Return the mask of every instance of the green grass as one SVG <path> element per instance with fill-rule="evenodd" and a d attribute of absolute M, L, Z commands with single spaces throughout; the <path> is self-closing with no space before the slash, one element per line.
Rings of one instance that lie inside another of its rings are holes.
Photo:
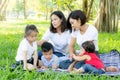
<path fill-rule="evenodd" d="M 113 49 L 118 49 L 116 50 L 120 51 L 120 45 L 119 47 L 120 43 L 120 37 L 119 39 L 120 35 L 119 32 L 117 33 L 100 33 L 99 36 L 99 51 L 101 52 L 105 52 L 103 53 L 107 52 L 106 53 Z"/>
<path fill-rule="evenodd" d="M 23 37 L 24 33 L 24 29 L 27 23 L 28 24 L 35 24 L 37 27 L 39 31 L 38 40 L 41 39 L 41 38 L 44 33 L 48 28 L 50 26 L 49 23 L 50 22 L 45 22 L 33 21 L 27 20 L 25 21 L 20 21 L 4 22 L 0 22 L 0 67 L 4 66 L 7 68 L 3 70 L 0 70 L 0 80 L 119 80 L 120 78 L 119 76 L 115 77 L 101 76 L 102 77 L 90 75 L 82 76 L 76 74 L 72 75 L 71 75 L 67 73 L 62 73 L 54 72 L 50 71 L 46 73 L 41 73 L 34 71 L 30 72 L 26 71 L 21 70 L 23 69 L 17 70 L 17 69 L 11 72 L 9 68 L 10 65 L 15 62 L 15 58 L 17 50 L 19 43 Z M 119 48 L 120 42 L 120 38 L 119 40 L 120 35 L 119 32 L 117 33 L 112 34 L 104 33 L 99 33 L 99 50 L 102 54 L 102 52 L 106 52 L 106 53 L 110 51 L 111 49 L 115 49 L 120 50 L 120 46 Z"/>

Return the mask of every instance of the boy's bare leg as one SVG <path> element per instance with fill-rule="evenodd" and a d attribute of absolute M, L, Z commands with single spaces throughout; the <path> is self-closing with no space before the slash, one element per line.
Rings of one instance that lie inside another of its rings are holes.
<path fill-rule="evenodd" d="M 68 68 L 68 72 L 71 72 L 72 71 L 74 66 L 78 61 L 75 61 L 71 64 L 70 65 Z"/>

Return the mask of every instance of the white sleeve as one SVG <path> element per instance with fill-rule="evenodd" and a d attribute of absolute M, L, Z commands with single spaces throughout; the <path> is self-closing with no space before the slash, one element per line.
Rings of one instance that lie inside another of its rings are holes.
<path fill-rule="evenodd" d="M 94 32 L 91 34 L 91 38 L 93 39 L 90 40 L 98 40 L 98 32 L 95 28 L 95 30 L 91 32 Z"/>
<path fill-rule="evenodd" d="M 42 39 L 48 41 L 50 39 L 51 35 L 50 29 L 48 29 L 43 36 Z"/>
<path fill-rule="evenodd" d="M 72 30 L 71 37 L 72 37 L 76 38 L 77 34 L 76 36 L 76 31 Z"/>
<path fill-rule="evenodd" d="M 98 40 L 98 32 L 95 32 L 94 36 L 93 34 L 93 39 L 96 40 Z"/>
<path fill-rule="evenodd" d="M 22 44 L 20 44 L 23 51 L 28 51 L 28 48 L 26 40 L 25 39 L 20 43 Z"/>

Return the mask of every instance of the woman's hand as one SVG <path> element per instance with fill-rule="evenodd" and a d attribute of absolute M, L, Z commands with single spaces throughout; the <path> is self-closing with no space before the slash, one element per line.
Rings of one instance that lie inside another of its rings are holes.
<path fill-rule="evenodd" d="M 72 61 L 73 55 L 71 54 L 70 53 L 69 60 Z"/>

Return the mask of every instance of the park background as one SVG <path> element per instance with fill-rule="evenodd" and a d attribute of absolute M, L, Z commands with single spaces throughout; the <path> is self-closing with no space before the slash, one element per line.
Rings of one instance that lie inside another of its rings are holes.
<path fill-rule="evenodd" d="M 119 76 L 114 77 L 104 76 L 85 75 L 83 76 L 76 74 L 71 75 L 67 73 L 55 73 L 51 71 L 46 73 L 42 73 L 34 71 L 28 72 L 30 71 L 17 70 L 17 69 L 13 71 L 10 70 L 10 66 L 15 62 L 15 58 L 17 50 L 18 47 L 21 40 L 23 39 L 25 26 L 28 24 L 32 24 L 36 25 L 39 31 L 39 34 L 37 40 L 40 40 L 43 35 L 50 25 L 50 15 L 53 11 L 57 10 L 61 10 L 64 14 L 66 18 L 66 20 L 69 14 L 72 10 L 80 9 L 84 11 L 87 17 L 87 23 L 93 24 L 98 29 L 99 33 L 99 52 L 102 53 L 108 53 L 113 49 L 118 49 L 116 50 L 120 51 L 120 6 L 120 0 L 0 0 L 0 80 L 79 80 L 106 80 L 120 80 Z M 77 45 L 76 48 L 78 48 Z"/>

